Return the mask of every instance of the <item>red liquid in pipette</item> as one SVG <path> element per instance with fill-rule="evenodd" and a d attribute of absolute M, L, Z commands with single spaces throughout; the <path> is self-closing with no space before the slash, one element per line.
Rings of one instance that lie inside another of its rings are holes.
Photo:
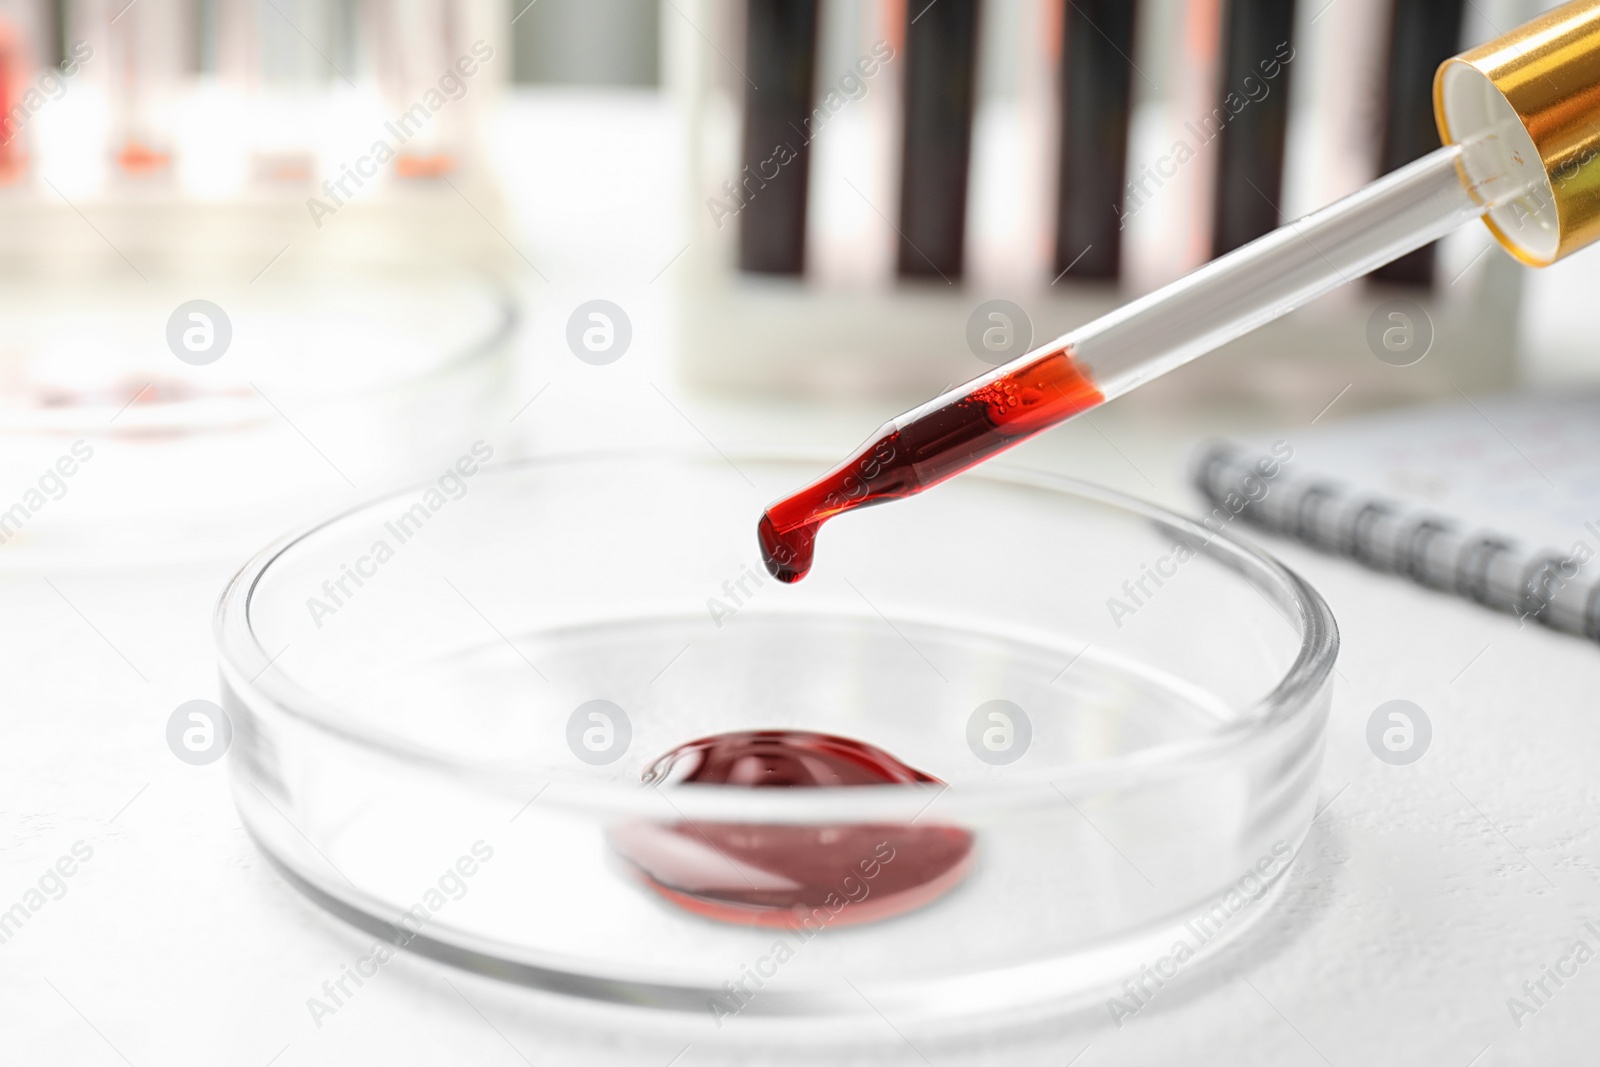
<path fill-rule="evenodd" d="M 860 507 L 911 496 L 969 468 L 1037 432 L 1105 401 L 1102 393 L 1064 347 L 1043 354 L 1017 370 L 987 381 L 981 379 L 952 401 L 885 427 L 847 461 L 813 484 L 769 506 L 759 523 L 758 534 L 767 571 L 784 583 L 799 581 L 811 568 L 816 533 L 825 520 Z"/>
<path fill-rule="evenodd" d="M 964 878 L 972 852 L 973 836 L 961 828 L 931 824 L 758 824 L 683 820 L 670 823 L 636 822 L 612 830 L 612 845 L 653 889 L 680 908 L 724 922 L 813 930 L 882 919 L 923 906 Z M 752 788 L 829 788 L 905 784 L 943 784 L 874 746 L 838 736 L 803 731 L 767 730 L 726 733 L 687 743 L 661 757 L 645 772 L 644 781 L 657 785 L 706 784 Z"/>

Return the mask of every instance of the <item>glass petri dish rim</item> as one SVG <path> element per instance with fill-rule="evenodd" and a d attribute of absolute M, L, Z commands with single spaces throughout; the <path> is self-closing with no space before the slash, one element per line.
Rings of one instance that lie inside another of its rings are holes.
<path fill-rule="evenodd" d="M 223 417 L 198 417 L 194 400 L 180 400 L 137 409 L 130 400 L 108 424 L 103 416 L 109 405 L 84 406 L 42 411 L 0 407 L 0 436 L 26 434 L 47 437 L 68 437 L 91 433 L 98 437 L 209 433 L 241 431 L 280 418 L 269 405 L 265 410 L 252 400 L 238 399 L 228 403 Z M 376 387 L 354 387 L 314 398 L 321 405 L 395 394 L 442 381 L 494 359 L 514 336 L 524 313 L 512 289 L 486 276 L 470 276 L 492 300 L 497 310 L 496 322 L 481 334 L 470 339 L 432 365 L 414 373 L 381 381 Z"/>
<path fill-rule="evenodd" d="M 1197 763 L 1229 759 L 1283 731 L 1310 725 L 1318 695 L 1333 672 L 1340 642 L 1336 622 L 1323 597 L 1291 569 L 1260 550 L 1160 506 L 1086 481 L 1013 465 L 995 464 L 963 476 L 1000 486 L 1076 497 L 1203 540 L 1205 551 L 1269 585 L 1299 611 L 1302 631 L 1298 654 L 1276 684 L 1233 720 L 1201 736 L 1093 761 L 1050 775 L 1047 782 L 970 783 L 959 788 L 903 785 L 848 791 L 849 797 L 821 797 L 814 791 L 731 791 L 712 786 L 675 786 L 674 795 L 686 818 L 756 818 L 800 822 L 824 816 L 853 822 L 903 818 L 926 807 L 931 795 L 953 794 L 940 807 L 978 811 L 1029 806 L 1039 799 L 1088 794 L 1111 785 L 1126 788 L 1192 772 Z M 278 538 L 246 562 L 226 584 L 213 614 L 213 630 L 223 676 L 229 687 L 323 733 L 411 765 L 418 770 L 459 777 L 525 797 L 538 789 L 543 804 L 564 804 L 616 814 L 660 814 L 647 793 L 632 782 L 549 782 L 525 770 L 448 756 L 375 729 L 357 715 L 270 668 L 275 658 L 257 638 L 250 623 L 250 608 L 258 586 L 276 560 L 293 547 L 355 515 L 422 489 L 420 484 L 384 494 Z M 838 461 L 836 455 L 815 450 L 747 450 L 714 459 L 686 449 L 604 450 L 519 459 L 482 472 L 498 481 L 538 468 L 624 461 L 691 463 L 730 462 L 808 464 L 820 469 Z"/>

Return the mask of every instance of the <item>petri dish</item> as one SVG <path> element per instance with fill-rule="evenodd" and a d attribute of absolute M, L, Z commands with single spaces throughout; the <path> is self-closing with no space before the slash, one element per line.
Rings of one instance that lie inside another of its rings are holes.
<path fill-rule="evenodd" d="M 95 279 L 95 300 L 86 307 L 80 286 L 47 279 L 8 284 L 11 299 L 0 318 L 0 476 L 34 497 L 5 500 L 0 520 L 0 568 L 120 566 L 236 558 L 284 527 L 416 479 L 455 460 L 492 421 L 504 401 L 518 307 L 508 289 L 486 276 L 463 271 L 382 266 L 339 269 L 329 266 L 276 271 L 257 279 Z M 202 295 L 217 348 L 211 362 L 191 363 L 180 358 L 168 334 Z"/>
<path fill-rule="evenodd" d="M 763 1018 L 999 1019 L 1101 1002 L 1200 927 L 1212 952 L 1266 913 L 1312 817 L 1339 638 L 1322 598 L 1283 565 L 1199 523 L 1089 484 L 1024 471 L 976 471 L 913 499 L 839 519 L 822 534 L 815 571 L 798 586 L 781 586 L 762 572 L 753 528 L 763 506 L 826 465 L 818 457 L 663 454 L 546 459 L 489 466 L 373 502 L 273 544 L 248 563 L 223 592 L 216 619 L 235 799 L 249 831 L 295 886 L 343 918 L 404 948 L 511 982 L 630 1011 Z M 881 918 L 791 931 L 708 919 L 654 891 L 617 844 L 631 827 L 938 827 L 971 835 L 971 864 L 918 907 Z M 708 785 L 646 786 L 640 778 L 660 755 L 697 737 L 751 729 L 811 730 L 867 742 L 943 782 L 829 789 L 744 789 Z"/>

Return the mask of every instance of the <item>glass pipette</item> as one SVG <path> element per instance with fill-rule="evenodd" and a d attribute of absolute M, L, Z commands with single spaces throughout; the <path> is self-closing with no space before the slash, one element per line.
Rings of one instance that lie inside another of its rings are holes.
<path fill-rule="evenodd" d="M 841 512 L 918 493 L 1041 431 L 1114 398 L 1478 218 L 1486 218 L 1496 237 L 1520 260 L 1542 266 L 1600 234 L 1600 129 L 1600 0 L 1580 0 L 1443 65 L 1435 82 L 1436 112 L 1445 146 L 1317 212 L 1277 229 L 1175 281 L 892 420 L 829 474 L 766 509 L 757 531 L 768 570 L 782 581 L 795 582 L 809 570 L 817 529 Z"/>

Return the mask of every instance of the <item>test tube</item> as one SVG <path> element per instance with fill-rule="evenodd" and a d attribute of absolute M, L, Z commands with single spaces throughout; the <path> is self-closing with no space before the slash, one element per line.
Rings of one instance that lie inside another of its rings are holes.
<path fill-rule="evenodd" d="M 439 97 L 438 80 L 464 51 L 463 16 L 458 0 L 391 0 L 369 10 L 375 48 L 374 63 L 387 105 L 395 112 L 392 133 L 400 143 L 394 159 L 394 177 L 402 182 L 438 179 L 455 173 L 462 163 L 464 148 L 459 113 L 442 110 L 434 117 L 425 102 L 430 96 Z"/>
<path fill-rule="evenodd" d="M 744 202 L 739 227 L 739 269 L 764 274 L 799 275 L 805 266 L 813 92 L 819 16 L 817 0 L 751 0 L 747 7 L 745 69 L 754 72 L 760 83 L 746 85 L 741 169 L 734 200 Z"/>
<path fill-rule="evenodd" d="M 27 157 L 25 131 L 28 115 L 23 99 L 30 64 L 26 36 L 26 28 L 14 5 L 0 5 L 0 184 L 8 184 L 18 181 L 26 171 Z"/>
<path fill-rule="evenodd" d="M 1434 135 L 1431 101 L 1431 73 L 1459 47 L 1464 12 L 1462 0 L 1395 0 L 1391 13 L 1385 113 L 1380 160 L 1381 170 L 1389 171 L 1429 152 Z M 1432 283 L 1434 260 L 1432 247 L 1427 245 L 1373 271 L 1373 280 L 1424 286 Z"/>
<path fill-rule="evenodd" d="M 955 279 L 964 268 L 966 211 L 975 90 L 977 0 L 945 0 L 938 4 L 908 5 L 905 44 L 905 95 L 897 273 L 902 277 Z"/>
<path fill-rule="evenodd" d="M 147 179 L 169 173 L 173 158 L 174 109 L 187 72 L 193 28 L 186 19 L 186 6 L 174 0 L 142 0 L 137 4 L 100 3 L 92 6 L 103 23 L 112 83 L 113 121 L 113 156 L 118 174 L 127 179 Z"/>
<path fill-rule="evenodd" d="M 1291 40 L 1296 5 L 1278 0 L 1226 0 L 1222 42 L 1224 58 L 1219 107 L 1228 117 L 1219 134 L 1213 233 L 1213 255 L 1223 255 L 1277 228 L 1282 195 L 1290 71 L 1282 69 L 1275 88 L 1266 72 L 1280 67 L 1292 50 Z"/>
<path fill-rule="evenodd" d="M 1061 77 L 1061 123 L 1057 219 L 1053 275 L 1059 276 L 1071 268 L 1079 278 L 1118 279 L 1121 263 L 1121 220 L 1118 213 L 1123 200 L 1132 97 L 1133 70 L 1129 58 L 1133 54 L 1137 7 L 1131 0 L 1079 0 L 1064 10 Z"/>

